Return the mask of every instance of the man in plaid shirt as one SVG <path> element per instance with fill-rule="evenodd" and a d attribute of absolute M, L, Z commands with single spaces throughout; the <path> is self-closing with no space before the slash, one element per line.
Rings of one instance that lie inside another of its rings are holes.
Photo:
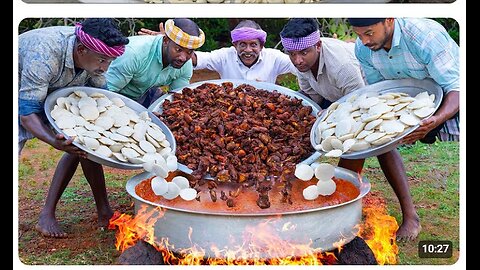
<path fill-rule="evenodd" d="M 459 61 L 459 47 L 442 26 L 433 20 L 418 18 L 350 18 L 349 21 L 358 36 L 356 43 L 355 52 L 365 74 L 367 83 L 372 84 L 384 80 L 411 78 L 420 79 L 431 78 L 443 88 L 444 97 L 441 105 L 434 115 L 422 121 L 419 128 L 404 138 L 403 143 L 412 143 L 418 140 L 427 143 L 433 143 L 437 137 L 442 141 L 459 141 L 459 92 L 460 88 Z"/>

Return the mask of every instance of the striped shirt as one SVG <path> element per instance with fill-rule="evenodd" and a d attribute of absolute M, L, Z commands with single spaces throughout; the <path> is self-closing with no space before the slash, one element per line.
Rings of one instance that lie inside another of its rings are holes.
<path fill-rule="evenodd" d="M 20 34 L 18 44 L 19 49 L 18 62 L 19 67 L 18 72 L 19 102 L 18 100 L 19 116 L 35 113 L 46 120 L 43 106 L 47 95 L 60 88 L 71 86 L 79 86 L 88 85 L 94 87 L 105 87 L 106 84 L 104 76 L 94 76 L 89 74 L 83 70 L 75 71 L 73 55 L 75 40 L 74 27 L 57 26 L 37 29 Z M 33 138 L 33 136 L 20 125 L 20 119 L 18 119 L 19 127 L 19 142 Z"/>
<path fill-rule="evenodd" d="M 197 59 L 197 64 L 194 69 L 208 69 L 218 72 L 222 79 L 239 79 L 275 83 L 278 75 L 289 73 L 296 74 L 296 69 L 290 60 L 288 55 L 278 50 L 270 48 L 263 48 L 260 52 L 257 62 L 250 67 L 245 66 L 239 57 L 236 48 L 232 46 L 231 47 L 218 49 L 211 52 L 195 52 Z"/>
<path fill-rule="evenodd" d="M 370 84 L 385 80 L 408 78 L 422 79 L 431 78 L 441 86 L 445 94 L 451 91 L 459 91 L 460 87 L 459 68 L 459 47 L 442 26 L 436 22 L 430 19 L 396 18 L 395 23 L 391 49 L 388 52 L 382 49 L 377 51 L 373 51 L 363 45 L 360 39 L 357 39 L 355 53 L 361 64 L 366 77 L 367 82 Z M 448 120 L 440 132 L 440 139 L 459 140 L 459 118 L 458 114 L 455 118 Z"/>
<path fill-rule="evenodd" d="M 331 102 L 335 101 L 347 94 L 365 85 L 363 77 L 361 72 L 360 65 L 354 55 L 354 43 L 348 43 L 337 39 L 329 38 L 321 38 L 322 44 L 319 59 L 318 75 L 315 77 L 309 69 L 307 72 L 300 72 L 296 70 L 300 88 L 300 92 L 305 94 L 320 105 L 325 99 Z"/>

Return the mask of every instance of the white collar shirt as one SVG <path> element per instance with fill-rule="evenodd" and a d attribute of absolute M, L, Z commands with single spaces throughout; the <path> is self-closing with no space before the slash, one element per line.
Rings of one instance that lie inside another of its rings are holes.
<path fill-rule="evenodd" d="M 278 76 L 282 74 L 291 73 L 296 74 L 296 69 L 291 62 L 288 55 L 276 49 L 268 48 L 263 48 L 260 53 L 258 61 L 250 67 L 245 66 L 237 54 L 235 47 L 231 46 L 232 47 L 223 48 L 209 52 L 204 52 L 196 51 L 195 53 L 197 57 L 197 64 L 193 69 L 206 69 L 218 72 L 222 79 L 239 79 L 275 83 Z"/>

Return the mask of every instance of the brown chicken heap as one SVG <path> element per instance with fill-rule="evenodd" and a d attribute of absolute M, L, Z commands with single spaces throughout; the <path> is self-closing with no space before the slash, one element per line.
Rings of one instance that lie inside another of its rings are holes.
<path fill-rule="evenodd" d="M 245 83 L 234 88 L 231 82 L 219 84 L 205 83 L 194 89 L 184 88 L 181 93 L 174 93 L 172 101 L 166 99 L 162 105 L 161 119 L 173 132 L 177 145 L 176 154 L 178 161 L 193 170 L 190 186 L 195 187 L 208 183 L 211 198 L 214 202 L 218 198 L 226 201 L 228 205 L 233 205 L 234 194 L 216 194 L 216 181 L 238 183 L 240 188 L 254 187 L 259 195 L 257 203 L 261 208 L 269 208 L 268 190 L 277 183 L 283 186 L 282 193 L 285 201 L 291 203 L 289 194 L 291 187 L 290 180 L 295 179 L 293 175 L 295 165 L 315 152 L 310 143 L 310 131 L 315 120 L 311 107 L 302 105 L 302 100 L 278 92 L 259 89 Z M 208 180 L 204 178 L 208 174 L 216 180 Z"/>

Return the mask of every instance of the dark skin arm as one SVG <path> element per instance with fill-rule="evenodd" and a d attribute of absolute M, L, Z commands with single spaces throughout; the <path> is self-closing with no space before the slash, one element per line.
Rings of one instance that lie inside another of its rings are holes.
<path fill-rule="evenodd" d="M 419 127 L 413 132 L 405 137 L 402 141 L 402 143 L 411 144 L 420 139 L 425 138 L 426 134 L 442 123 L 446 121 L 455 115 L 459 110 L 459 91 L 451 91 L 445 96 L 441 106 L 439 108 L 435 114 L 428 118 L 422 120 Z"/>
<path fill-rule="evenodd" d="M 44 124 L 40 117 L 37 114 L 33 113 L 25 116 L 20 116 L 20 120 L 23 127 L 30 132 L 36 137 L 41 140 L 47 143 L 57 149 L 72 154 L 78 155 L 83 158 L 87 158 L 87 153 L 72 144 L 74 138 L 65 139 L 64 134 L 54 134 L 50 128 Z"/>

